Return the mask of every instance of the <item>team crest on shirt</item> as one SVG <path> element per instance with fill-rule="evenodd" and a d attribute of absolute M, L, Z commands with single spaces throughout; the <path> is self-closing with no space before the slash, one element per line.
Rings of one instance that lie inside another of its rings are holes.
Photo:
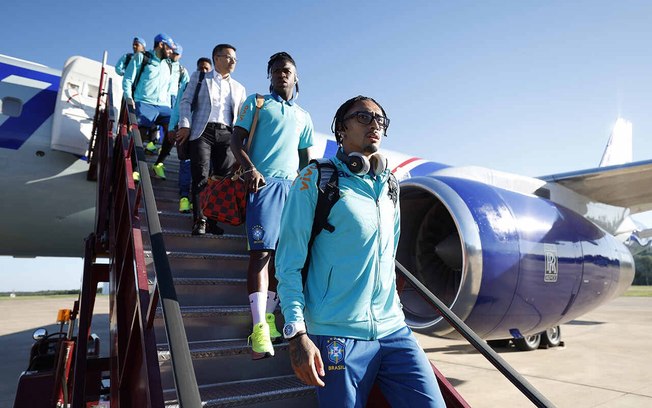
<path fill-rule="evenodd" d="M 327 370 L 331 371 L 334 370 L 344 370 L 345 368 L 344 362 L 345 356 L 345 346 L 344 342 L 340 339 L 336 338 L 330 338 L 327 342 L 327 354 L 329 362 L 334 365 L 327 365 Z"/>
<path fill-rule="evenodd" d="M 257 243 L 261 242 L 264 234 L 264 230 L 262 226 L 258 225 L 255 225 L 251 230 L 252 237 L 256 243 Z"/>

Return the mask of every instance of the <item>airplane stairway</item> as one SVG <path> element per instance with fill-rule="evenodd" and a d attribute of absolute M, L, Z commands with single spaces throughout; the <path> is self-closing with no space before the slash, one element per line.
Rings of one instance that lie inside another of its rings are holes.
<path fill-rule="evenodd" d="M 165 244 L 171 269 L 202 402 L 207 407 L 247 406 L 252 407 L 304 407 L 317 406 L 314 390 L 300 382 L 295 376 L 290 365 L 287 341 L 275 346 L 275 357 L 253 361 L 247 339 L 251 330 L 251 320 L 246 283 L 248 256 L 244 227 L 234 227 L 220 224 L 225 230 L 224 235 L 191 236 L 192 215 L 178 213 L 178 173 L 179 163 L 174 150 L 165 163 L 167 180 L 151 178 Z M 154 322 L 164 399 L 168 407 L 178 406 L 170 354 L 162 314 L 159 306 Z M 145 227 L 142 233 L 149 280 L 153 285 L 155 273 L 152 252 L 148 240 L 149 235 Z M 282 328 L 282 316 L 277 308 L 277 327 Z M 155 157 L 147 156 L 148 168 L 153 164 Z"/>
<path fill-rule="evenodd" d="M 301 383 L 295 376 L 290 365 L 287 341 L 275 346 L 275 357 L 252 362 L 247 338 L 252 330 L 246 285 L 248 258 L 244 228 L 224 226 L 224 235 L 191 236 L 192 215 L 178 213 L 178 161 L 174 150 L 166 162 L 167 180 L 156 179 L 151 171 L 155 158 L 144 154 L 132 105 L 123 103 L 118 120 L 112 98 L 112 82 L 109 78 L 104 99 L 98 101 L 90 146 L 91 155 L 89 177 L 98 182 L 95 230 L 87 239 L 86 259 L 90 266 L 98 256 L 108 258 L 97 276 L 93 268 L 85 268 L 83 280 L 84 295 L 81 299 L 80 331 L 89 330 L 93 312 L 93 296 L 99 281 L 110 281 L 110 398 L 112 406 L 175 407 L 305 407 L 318 406 L 314 389 Z M 89 399 L 84 369 L 91 366 L 82 343 L 76 351 L 75 379 L 72 391 L 72 408 L 82 408 Z M 468 407 L 466 403 L 441 373 L 433 366 L 448 407 Z M 372 391 L 367 407 L 388 407 L 387 402 L 376 386 Z M 282 316 L 277 308 L 277 327 L 283 327 Z M 133 170 L 140 170 L 140 182 L 134 181 Z M 103 84 L 104 67 L 99 81 Z"/>

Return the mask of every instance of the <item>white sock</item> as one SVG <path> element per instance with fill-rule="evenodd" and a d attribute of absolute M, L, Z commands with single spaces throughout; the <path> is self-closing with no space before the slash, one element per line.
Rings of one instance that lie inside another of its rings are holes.
<path fill-rule="evenodd" d="M 263 292 L 255 292 L 249 295 L 250 306 L 252 314 L 253 322 L 254 326 L 262 322 L 266 322 L 265 314 L 265 310 L 267 299 L 267 294 Z"/>
<path fill-rule="evenodd" d="M 275 310 L 278 305 L 279 301 L 279 299 L 277 293 L 272 291 L 268 291 L 267 293 L 266 312 L 267 313 L 274 313 Z"/>

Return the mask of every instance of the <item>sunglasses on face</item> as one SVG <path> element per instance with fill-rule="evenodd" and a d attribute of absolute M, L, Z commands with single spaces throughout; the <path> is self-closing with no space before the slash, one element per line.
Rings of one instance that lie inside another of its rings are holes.
<path fill-rule="evenodd" d="M 381 128 L 387 129 L 390 123 L 390 119 L 382 115 L 366 111 L 356 111 L 344 117 L 343 120 L 344 121 L 355 117 L 358 122 L 364 125 L 368 125 L 375 119 L 378 124 Z"/>
<path fill-rule="evenodd" d="M 237 63 L 237 58 L 229 55 L 217 55 L 217 57 L 221 57 L 226 59 L 229 62 Z"/>

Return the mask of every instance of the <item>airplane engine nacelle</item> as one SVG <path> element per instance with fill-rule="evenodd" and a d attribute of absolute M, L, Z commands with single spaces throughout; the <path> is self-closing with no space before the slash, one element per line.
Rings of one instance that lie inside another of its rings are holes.
<path fill-rule="evenodd" d="M 564 207 L 537 196 L 516 193 L 471 180 L 444 176 L 413 177 L 401 183 L 401 238 L 396 258 L 482 338 L 495 339 L 537 333 L 573 319 L 625 291 L 632 281 L 634 274 L 633 258 L 624 245 L 582 216 Z M 448 337 L 460 337 L 415 290 L 406 285 L 400 294 L 408 324 L 416 330 Z"/>

